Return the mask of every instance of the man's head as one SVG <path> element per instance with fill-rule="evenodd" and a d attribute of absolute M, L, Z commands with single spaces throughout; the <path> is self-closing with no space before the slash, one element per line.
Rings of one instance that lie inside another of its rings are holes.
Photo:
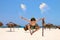
<path fill-rule="evenodd" d="M 35 18 L 31 18 L 30 22 L 31 20 L 31 24 L 36 24 L 36 19 Z"/>
<path fill-rule="evenodd" d="M 30 22 L 31 21 L 36 21 L 36 19 L 35 18 L 31 18 Z"/>

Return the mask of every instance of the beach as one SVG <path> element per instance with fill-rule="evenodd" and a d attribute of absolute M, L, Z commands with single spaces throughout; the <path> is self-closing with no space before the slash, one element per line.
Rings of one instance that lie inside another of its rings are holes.
<path fill-rule="evenodd" d="M 10 32 L 10 29 L 8 28 L 0 28 L 0 40 L 60 40 L 60 30 L 58 29 L 44 29 L 44 36 L 42 36 L 42 28 L 41 28 L 32 35 L 30 35 L 29 31 L 24 31 L 24 29 L 22 28 L 17 29 L 19 28 L 15 28 L 15 32 Z"/>

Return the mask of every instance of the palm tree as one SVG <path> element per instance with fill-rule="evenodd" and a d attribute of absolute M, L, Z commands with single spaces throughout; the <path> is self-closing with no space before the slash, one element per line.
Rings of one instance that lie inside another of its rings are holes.
<path fill-rule="evenodd" d="M 4 25 L 2 24 L 4 23 L 0 22 L 0 27 Z"/>
<path fill-rule="evenodd" d="M 6 25 L 10 28 L 10 31 L 12 31 L 12 27 L 14 32 L 14 26 L 15 28 L 14 23 L 10 22 Z"/>

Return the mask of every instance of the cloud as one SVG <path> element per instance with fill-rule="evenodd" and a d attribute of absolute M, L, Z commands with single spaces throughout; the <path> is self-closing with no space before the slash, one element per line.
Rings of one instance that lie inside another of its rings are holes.
<path fill-rule="evenodd" d="M 26 9 L 26 5 L 24 4 L 20 4 L 21 9 L 25 11 Z"/>
<path fill-rule="evenodd" d="M 43 13 L 47 12 L 50 8 L 49 7 L 46 3 L 41 3 L 39 6 L 40 9 L 42 13 Z"/>

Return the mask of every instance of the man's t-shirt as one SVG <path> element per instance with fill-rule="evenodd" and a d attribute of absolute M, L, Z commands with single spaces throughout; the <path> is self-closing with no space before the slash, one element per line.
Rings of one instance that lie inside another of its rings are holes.
<path fill-rule="evenodd" d="M 39 27 L 38 24 L 33 25 L 35 26 L 30 25 L 30 28 L 33 29 L 37 29 Z"/>

